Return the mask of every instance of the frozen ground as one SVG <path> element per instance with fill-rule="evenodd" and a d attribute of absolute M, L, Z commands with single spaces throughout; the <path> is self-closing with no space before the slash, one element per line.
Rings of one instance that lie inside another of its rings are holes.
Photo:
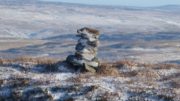
<path fill-rule="evenodd" d="M 102 33 L 100 38 L 101 44 L 99 48 L 98 56 L 102 62 L 112 62 L 106 65 L 102 70 L 106 69 L 103 73 L 99 71 L 97 74 L 83 73 L 79 73 L 67 67 L 70 66 L 60 63 L 49 65 L 38 65 L 32 62 L 13 62 L 9 64 L 4 64 L 0 65 L 0 101 L 5 99 L 9 101 L 13 101 L 19 99 L 26 101 L 32 101 L 33 99 L 39 101 L 51 100 L 64 101 L 85 101 L 83 100 L 105 101 L 180 101 L 180 76 L 180 66 L 175 64 L 180 64 L 180 6 L 173 5 L 149 8 L 127 7 L 88 6 L 71 4 L 58 3 L 38 2 L 35 0 L 0 0 L 0 58 L 15 58 L 23 56 L 42 57 L 42 58 L 49 57 L 60 60 L 64 60 L 68 54 L 73 54 L 77 39 L 75 38 L 76 30 L 82 27 L 87 26 L 99 29 Z M 128 63 L 120 64 L 113 67 L 111 63 L 120 60 L 131 60 L 142 64 Z M 164 65 L 157 65 L 162 63 Z M 170 63 L 173 65 L 166 65 Z"/>
<path fill-rule="evenodd" d="M 60 62 L 53 66 L 43 65 L 33 65 L 32 62 L 15 62 L 17 63 L 1 65 L 0 68 L 0 101 L 12 101 L 16 100 L 25 101 L 180 101 L 180 69 L 178 65 L 171 64 L 160 64 L 152 65 L 139 64 L 131 62 L 125 62 L 113 64 L 114 63 L 107 63 L 102 66 L 101 67 L 97 74 L 75 72 L 71 67 L 64 63 Z"/>

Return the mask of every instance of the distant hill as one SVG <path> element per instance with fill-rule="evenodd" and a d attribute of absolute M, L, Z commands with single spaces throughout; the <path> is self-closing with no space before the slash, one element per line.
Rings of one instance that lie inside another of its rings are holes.
<path fill-rule="evenodd" d="M 89 5 L 73 4 L 65 3 L 57 2 L 59 3 L 53 2 L 44 2 L 36 0 L 0 0 L 0 14 L 2 14 L 0 17 L 0 37 L 31 38 L 36 38 L 41 39 L 59 36 L 66 34 L 70 34 L 76 32 L 76 29 L 86 26 L 98 28 L 102 33 L 106 33 L 110 34 L 115 33 L 115 34 L 124 33 L 122 34 L 131 33 L 138 33 L 149 34 L 163 32 L 170 33 L 168 32 L 173 32 L 180 33 L 180 13 L 179 13 L 180 6 L 176 5 L 172 5 L 157 7 L 147 7 L 149 8 L 141 7 L 113 6 L 99 6 Z"/>
<path fill-rule="evenodd" d="M 151 8 L 154 9 L 164 11 L 174 12 L 179 13 L 180 9 L 180 5 L 166 5 L 164 6 L 155 7 Z"/>
<path fill-rule="evenodd" d="M 38 0 L 1 0 L 0 3 L 1 4 L 24 4 L 31 3 L 38 2 Z"/>
<path fill-rule="evenodd" d="M 127 6 L 109 6 L 105 5 L 107 6 L 99 5 L 95 5 L 79 4 L 70 3 L 58 2 L 44 1 L 40 0 L 1 0 L 0 3 L 0 5 L 10 5 L 8 6 L 12 5 L 10 6 L 16 5 L 20 5 L 18 6 L 30 4 L 32 5 L 33 4 L 41 4 L 46 5 L 50 4 L 57 5 L 66 5 L 86 7 L 92 7 L 101 8 L 114 9 L 129 10 L 151 10 L 155 9 L 162 10 L 179 11 L 180 9 L 180 5 L 167 5 L 155 7 L 143 7 Z"/>
<path fill-rule="evenodd" d="M 166 6 L 161 6 L 157 8 L 164 9 L 175 10 L 176 8 L 176 10 L 180 9 L 180 5 L 164 5 Z"/>

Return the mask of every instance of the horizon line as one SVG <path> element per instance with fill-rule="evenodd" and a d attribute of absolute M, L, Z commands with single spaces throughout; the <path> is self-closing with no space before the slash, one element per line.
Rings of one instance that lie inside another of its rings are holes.
<path fill-rule="evenodd" d="M 135 7 L 144 8 L 157 7 L 170 6 L 180 6 L 180 4 L 171 4 L 157 5 L 144 6 L 130 5 L 118 5 L 104 4 L 89 4 L 85 3 L 73 2 L 59 1 L 55 1 L 43 0 L 37 0 L 40 1 L 45 2 L 56 3 L 60 3 L 71 4 L 78 5 L 82 5 L 87 6 L 85 5 L 90 6 L 99 6 L 112 7 L 124 7 L 122 6 L 127 7 Z"/>

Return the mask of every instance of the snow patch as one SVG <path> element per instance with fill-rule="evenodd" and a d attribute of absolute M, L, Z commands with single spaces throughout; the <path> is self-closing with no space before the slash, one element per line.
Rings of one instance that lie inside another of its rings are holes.
<path fill-rule="evenodd" d="M 55 79 L 63 81 L 62 80 L 70 79 L 69 78 L 77 76 L 73 73 L 57 73 L 59 74 L 54 74 L 55 78 Z"/>

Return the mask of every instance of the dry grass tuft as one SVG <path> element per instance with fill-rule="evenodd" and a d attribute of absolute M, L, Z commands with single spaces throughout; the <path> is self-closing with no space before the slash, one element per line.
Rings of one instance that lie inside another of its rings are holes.
<path fill-rule="evenodd" d="M 3 61 L 0 57 L 0 64 L 3 64 Z"/>
<path fill-rule="evenodd" d="M 81 83 L 81 77 L 72 77 L 66 80 L 68 82 L 72 82 L 76 84 Z"/>
<path fill-rule="evenodd" d="M 121 60 L 123 61 L 118 61 L 113 64 L 114 66 L 120 68 L 124 66 L 133 67 L 133 66 L 137 66 L 139 64 L 133 61 L 127 60 Z"/>
<path fill-rule="evenodd" d="M 137 74 L 137 76 L 141 78 L 145 78 L 149 80 L 152 79 L 159 79 L 160 77 L 158 73 L 152 70 L 142 70 L 144 71 L 139 71 Z"/>
<path fill-rule="evenodd" d="M 36 58 L 25 56 L 21 57 L 20 57 L 13 59 L 0 59 L 0 65 L 11 64 L 16 63 L 29 64 L 33 64 L 37 65 L 42 64 L 53 64 L 58 62 L 59 60 L 52 58 L 40 57 Z"/>
<path fill-rule="evenodd" d="M 134 76 L 138 73 L 135 72 L 121 73 L 120 70 L 122 67 L 127 66 L 131 68 L 138 65 L 136 62 L 125 60 L 121 61 L 118 61 L 113 63 L 109 63 L 105 62 L 107 63 L 102 63 L 100 67 L 98 68 L 97 73 L 98 74 L 106 76 L 121 76 L 128 77 L 126 76 L 130 77 L 128 76 Z"/>
<path fill-rule="evenodd" d="M 122 76 L 125 77 L 133 77 L 137 75 L 139 73 L 135 71 L 130 71 L 128 72 L 122 72 Z"/>
<path fill-rule="evenodd" d="M 119 72 L 118 68 L 115 67 L 111 64 L 107 64 L 105 63 L 103 64 L 98 68 L 97 73 L 98 74 L 106 76 L 119 76 Z"/>
<path fill-rule="evenodd" d="M 176 68 L 180 67 L 178 64 L 157 64 L 153 67 L 156 69 L 167 69 Z"/>
<path fill-rule="evenodd" d="M 28 70 L 28 66 L 32 66 L 39 67 L 39 68 L 42 67 L 43 69 L 42 73 L 43 72 L 57 72 L 58 70 L 58 65 L 61 61 L 58 60 L 53 58 L 40 57 L 36 58 L 29 57 L 23 56 L 25 57 L 21 57 L 13 59 L 0 59 L 0 65 L 18 65 L 22 68 L 24 69 L 22 70 Z"/>
<path fill-rule="evenodd" d="M 175 68 L 179 68 L 180 66 L 179 64 L 165 63 L 158 63 L 154 64 L 146 63 L 140 63 L 129 60 L 121 60 L 123 61 L 118 61 L 114 63 L 113 62 L 114 67 L 116 67 L 120 68 L 124 66 L 132 67 L 136 66 L 137 67 L 145 67 L 155 69 L 168 69 Z"/>
<path fill-rule="evenodd" d="M 144 64 L 146 63 L 142 64 L 139 63 L 138 66 L 141 67 L 143 66 L 144 67 L 155 69 L 168 69 L 175 68 L 179 68 L 180 66 L 179 64 L 172 64 L 168 63 L 170 64 L 166 63 L 161 63 L 157 64 L 159 63 L 155 64 Z"/>
<path fill-rule="evenodd" d="M 179 68 L 180 66 L 180 65 L 176 64 L 167 64 L 163 63 L 155 64 L 150 64 L 140 63 L 129 60 L 121 60 L 123 61 L 119 61 L 112 63 L 105 62 L 98 68 L 97 73 L 98 74 L 106 76 L 122 76 L 126 77 L 137 76 L 135 75 L 142 77 L 155 78 L 159 78 L 159 76 L 156 72 L 152 71 L 147 71 L 149 70 L 143 71 L 141 72 L 140 70 L 139 72 L 137 71 L 121 72 L 121 69 L 124 67 L 132 68 L 135 67 L 144 67 L 148 69 L 154 69 L 152 70 L 160 69 L 164 69 Z"/>

